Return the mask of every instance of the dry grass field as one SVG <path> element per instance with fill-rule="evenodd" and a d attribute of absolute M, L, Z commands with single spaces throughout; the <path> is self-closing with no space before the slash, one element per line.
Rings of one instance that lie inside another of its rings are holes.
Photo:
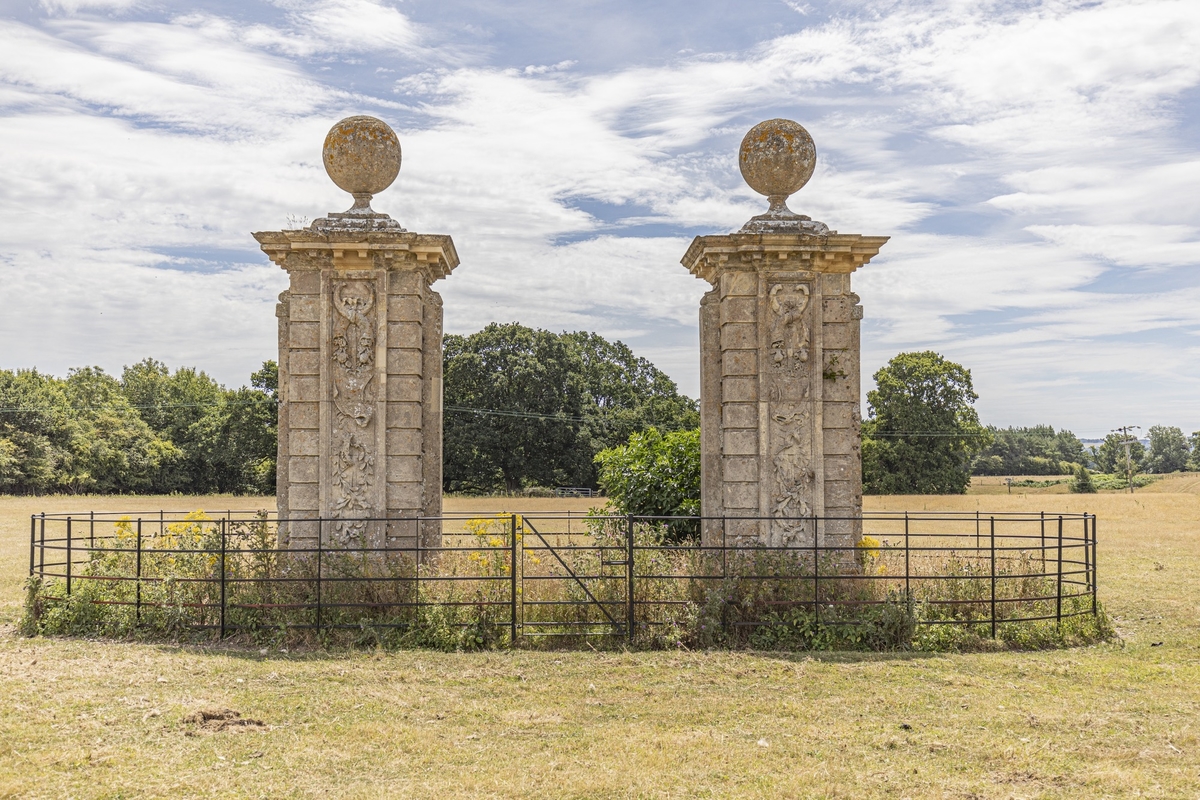
<path fill-rule="evenodd" d="M 1072 495 L 1050 492 L 930 497 L 867 498 L 871 509 L 1087 510 L 1099 514 L 1101 598 L 1115 618 L 1123 642 L 1069 651 L 973 654 L 592 653 L 284 652 L 91 641 L 20 638 L 14 631 L 27 564 L 28 513 L 71 508 L 250 508 L 271 502 L 226 498 L 0 498 L 0 797 L 696 797 L 997 798 L 1200 797 L 1200 476 L 1167 479 L 1135 494 Z M 509 501 L 449 499 L 447 510 L 587 509 L 590 500 Z M 248 724 L 187 721 L 197 709 L 235 709 Z"/>

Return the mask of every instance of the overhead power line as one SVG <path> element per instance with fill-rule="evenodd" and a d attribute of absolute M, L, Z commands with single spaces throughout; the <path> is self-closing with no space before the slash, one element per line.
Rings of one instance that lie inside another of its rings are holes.
<path fill-rule="evenodd" d="M 485 409 L 452 405 L 444 405 L 444 410 L 449 411 L 469 413 L 481 415 L 539 419 L 543 420 L 577 422 L 582 423 L 599 420 L 589 420 L 579 417 L 563 415 L 542 414 L 534 412 L 490 409 Z"/>
<path fill-rule="evenodd" d="M 232 400 L 198 403 L 134 404 L 118 406 L 108 405 L 57 405 L 0 407 L 0 414 L 33 412 L 53 410 L 66 412 L 79 411 L 119 411 L 127 409 L 146 410 L 160 410 L 222 406 L 236 406 L 257 405 L 267 402 L 279 402 L 265 398 L 256 400 Z M 601 417 L 589 419 L 572 415 L 550 414 L 521 410 L 492 409 L 454 405 L 444 405 L 445 411 L 478 415 L 580 423 L 597 422 L 603 424 L 607 421 Z M 918 431 L 890 431 L 864 434 L 870 438 L 934 438 L 938 437 L 965 438 L 985 437 L 989 433 L 973 433 Z"/>
<path fill-rule="evenodd" d="M 242 405 L 258 405 L 264 402 L 278 402 L 268 399 L 262 400 L 230 400 L 217 402 L 195 403 L 161 404 L 132 404 L 116 406 L 112 405 L 50 405 L 28 406 L 0 407 L 0 413 L 17 413 L 47 411 L 120 411 L 128 409 L 145 410 L 156 410 L 182 408 L 203 408 L 219 406 Z"/>

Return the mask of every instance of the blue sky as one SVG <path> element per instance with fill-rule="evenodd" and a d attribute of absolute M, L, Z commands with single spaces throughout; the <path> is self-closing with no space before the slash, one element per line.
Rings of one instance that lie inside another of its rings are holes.
<path fill-rule="evenodd" d="M 34 366 L 60 374 L 72 365 L 97 364 L 113 371 L 146 356 L 203 369 L 236 385 L 275 350 L 274 299 L 287 283 L 248 234 L 349 206 L 320 168 L 320 143 L 331 124 L 350 113 L 373 113 L 396 127 L 405 154 L 400 178 L 374 204 L 414 231 L 453 234 L 463 265 L 441 283 L 448 332 L 468 333 L 493 320 L 598 332 L 622 340 L 666 370 L 692 396 L 698 392 L 697 307 L 706 286 L 678 265 L 692 235 L 733 231 L 766 205 L 737 174 L 736 147 L 750 125 L 776 115 L 798 120 L 815 136 L 819 161 L 815 177 L 789 204 L 841 232 L 892 236 L 880 256 L 854 276 L 864 306 L 863 379 L 901 350 L 934 349 L 972 369 L 984 422 L 1000 425 L 1046 423 L 1096 437 L 1121 424 L 1200 426 L 1200 4 L 1193 0 L 1023 1 L 952 0 L 671 2 L 380 0 L 170 3 L 133 0 L 0 1 L 0 278 L 5 300 L 0 326 L 0 367 Z"/>

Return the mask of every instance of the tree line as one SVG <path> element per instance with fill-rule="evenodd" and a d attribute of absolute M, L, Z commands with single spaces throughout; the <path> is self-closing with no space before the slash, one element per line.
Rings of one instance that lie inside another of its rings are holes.
<path fill-rule="evenodd" d="M 1089 485 L 1085 480 L 1088 469 L 1109 474 L 1166 473 L 1200 469 L 1200 430 L 1188 438 L 1179 427 L 1154 426 L 1149 429 L 1149 448 L 1128 433 L 1111 432 L 1098 446 L 1086 447 L 1074 433 L 1045 425 L 1002 429 L 982 425 L 973 406 L 978 397 L 973 388 L 970 371 L 932 351 L 901 353 L 873 375 L 877 388 L 867 393 L 869 416 L 863 423 L 863 460 L 864 492 L 882 494 L 964 493 L 972 475 L 1077 475 L 1081 486 Z"/>
<path fill-rule="evenodd" d="M 668 376 L 624 345 L 587 332 L 555 333 L 512 324 L 492 324 L 469 336 L 447 335 L 444 340 L 444 491 L 474 494 L 532 491 L 562 486 L 601 487 L 612 496 L 658 498 L 630 502 L 690 509 L 699 486 L 698 408 Z M 112 377 L 96 366 L 74 369 L 63 379 L 32 370 L 0 371 L 0 493 L 273 493 L 275 481 L 278 370 L 272 361 L 251 375 L 250 385 L 229 390 L 197 368 L 168 369 L 163 363 L 147 358 Z M 901 353 L 876 373 L 861 431 L 864 492 L 888 494 L 962 493 L 977 475 L 1061 475 L 1091 470 L 1107 473 L 1168 472 L 1200 468 L 1200 431 L 1188 437 L 1177 427 L 1150 427 L 1148 448 L 1127 434 L 1111 433 L 1099 446 L 1088 448 L 1072 432 L 1045 426 L 1000 429 L 980 423 L 970 370 L 931 351 Z"/>
<path fill-rule="evenodd" d="M 63 379 L 32 370 L 0 371 L 0 492 L 24 494 L 67 493 L 273 493 L 275 489 L 278 369 L 272 360 L 251 376 L 250 386 L 229 390 L 198 369 L 183 367 L 172 372 L 162 363 L 148 358 L 113 376 L 96 367 L 73 369 Z M 470 336 L 446 335 L 444 342 L 444 491 L 478 494 L 521 491 L 536 487 L 598 486 L 596 455 L 651 427 L 665 432 L 697 428 L 699 419 L 696 401 L 680 393 L 670 377 L 623 345 L 589 332 L 554 333 L 514 324 L 493 324 Z"/>
<path fill-rule="evenodd" d="M 277 367 L 270 361 L 251 376 L 251 386 L 228 390 L 202 371 L 183 367 L 172 373 L 163 363 L 148 358 L 124 369 L 119 379 L 98 367 L 73 368 L 64 379 L 32 370 L 0 371 L 0 492 L 24 494 L 65 493 L 273 493 L 275 484 Z"/>

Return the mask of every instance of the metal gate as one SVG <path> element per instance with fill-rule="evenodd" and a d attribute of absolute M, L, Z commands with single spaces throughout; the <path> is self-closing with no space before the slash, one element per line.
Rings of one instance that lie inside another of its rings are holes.
<path fill-rule="evenodd" d="M 573 531 L 570 517 L 539 517 L 536 522 L 528 516 L 513 516 L 514 562 L 517 566 L 513 590 L 513 642 L 520 637 L 627 636 L 632 629 L 632 556 L 629 545 L 633 539 L 615 533 L 608 537 Z"/>

